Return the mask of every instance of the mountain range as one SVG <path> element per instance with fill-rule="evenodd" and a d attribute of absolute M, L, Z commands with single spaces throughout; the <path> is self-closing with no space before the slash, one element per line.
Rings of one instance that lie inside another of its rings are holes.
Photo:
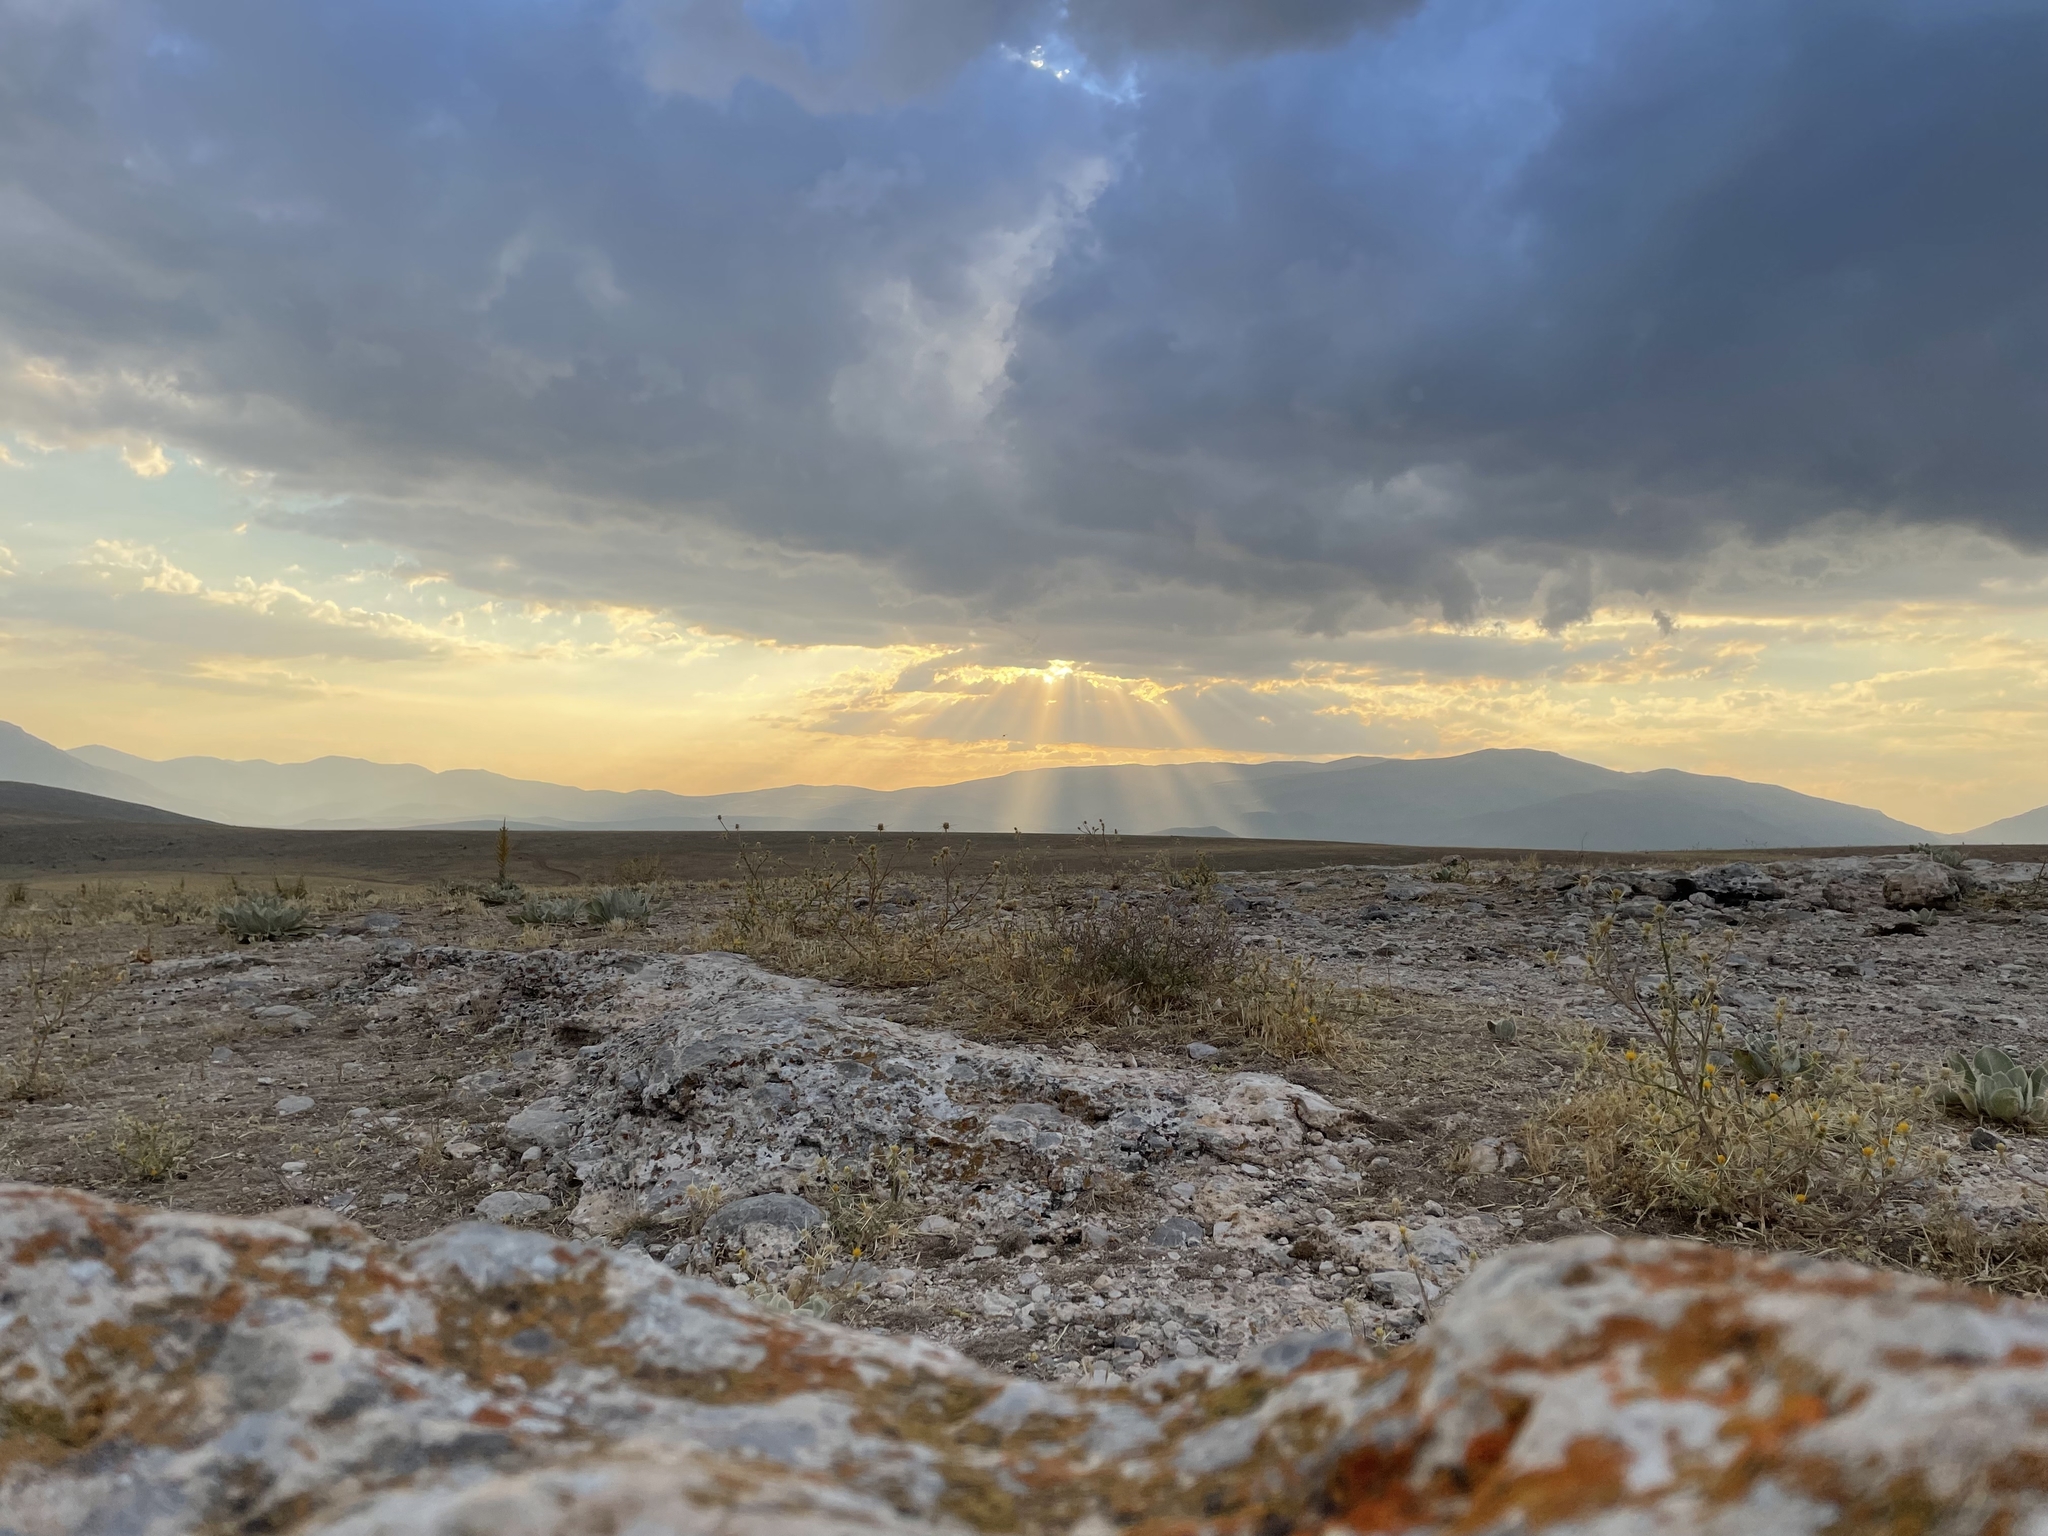
<path fill-rule="evenodd" d="M 894 790 L 798 785 L 714 795 L 588 790 L 475 770 L 441 771 L 334 756 L 290 764 L 202 757 L 152 760 L 102 746 L 62 749 L 0 722 L 0 778 L 81 791 L 215 821 L 266 827 L 326 828 L 513 827 L 531 829 L 713 830 L 723 822 L 755 830 L 859 831 L 874 828 L 1061 832 L 1099 821 L 1114 830 L 1454 846 L 1601 850 L 1892 845 L 1947 838 L 1868 809 L 1748 781 L 1672 770 L 1622 772 L 1531 749 L 1492 749 L 1436 759 L 1354 757 L 1335 760 L 1043 768 L 952 784 Z M 2048 806 L 1962 835 L 1967 842 L 2048 841 Z"/>

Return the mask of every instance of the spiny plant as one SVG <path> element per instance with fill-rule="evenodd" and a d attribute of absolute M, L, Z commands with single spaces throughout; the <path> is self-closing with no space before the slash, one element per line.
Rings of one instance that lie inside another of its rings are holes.
<path fill-rule="evenodd" d="M 242 896 L 220 905 L 215 912 L 218 929 L 244 943 L 256 939 L 277 940 L 300 933 L 307 928 L 307 908 L 300 901 L 289 899 L 284 895 L 259 892 Z"/>
<path fill-rule="evenodd" d="M 508 884 L 507 869 L 511 847 L 508 820 L 501 820 L 501 826 L 497 833 L 495 847 L 497 870 L 497 885 L 502 888 Z"/>
<path fill-rule="evenodd" d="M 1944 1106 L 1968 1116 L 2014 1124 L 2034 1123 L 2048 1118 L 2048 1067 L 2023 1068 L 2001 1049 L 1985 1046 L 1969 1057 L 1959 1052 L 1950 1058 L 1939 1095 Z"/>

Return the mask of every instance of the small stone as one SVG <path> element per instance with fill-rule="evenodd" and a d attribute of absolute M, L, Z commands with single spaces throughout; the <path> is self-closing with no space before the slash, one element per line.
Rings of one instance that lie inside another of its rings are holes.
<path fill-rule="evenodd" d="M 1203 1042 L 1193 1042 L 1186 1047 L 1187 1053 L 1194 1061 L 1201 1062 L 1211 1060 L 1220 1054 L 1219 1047 Z"/>
<path fill-rule="evenodd" d="M 1425 1201 L 1423 1209 L 1426 1215 L 1442 1217 L 1446 1214 L 1445 1209 L 1440 1203 L 1434 1200 Z"/>
<path fill-rule="evenodd" d="M 287 1175 L 303 1173 L 308 1166 L 305 1161 L 295 1160 L 284 1162 L 281 1166 L 281 1171 Z"/>
<path fill-rule="evenodd" d="M 483 1198 L 473 1208 L 476 1214 L 493 1221 L 506 1222 L 522 1217 L 540 1214 L 552 1208 L 552 1202 L 542 1196 L 531 1193 L 507 1190 L 496 1192 Z"/>
<path fill-rule="evenodd" d="M 213 1065 L 229 1066 L 241 1063 L 243 1059 L 239 1054 L 227 1046 L 223 1045 L 215 1048 L 210 1054 L 209 1060 Z"/>
<path fill-rule="evenodd" d="M 798 1196 L 786 1194 L 764 1194 L 732 1201 L 716 1211 L 702 1229 L 705 1240 L 715 1243 L 730 1239 L 750 1248 L 792 1248 L 801 1232 L 828 1224 L 826 1216 L 816 1206 Z"/>
<path fill-rule="evenodd" d="M 579 1120 L 560 1098 L 550 1097 L 538 1100 L 509 1118 L 505 1127 L 506 1140 L 513 1145 L 538 1145 L 551 1150 L 565 1150 L 577 1139 Z"/>
<path fill-rule="evenodd" d="M 543 1155 L 543 1149 L 537 1145 L 527 1147 L 520 1157 L 521 1164 L 530 1165 L 539 1161 Z"/>
<path fill-rule="evenodd" d="M 476 1157 L 484 1150 L 478 1143 L 464 1140 L 457 1140 L 446 1145 L 445 1151 L 450 1158 L 460 1161 L 466 1161 Z"/>
<path fill-rule="evenodd" d="M 950 1235 L 958 1232 L 958 1223 L 942 1215 L 927 1215 L 918 1222 L 916 1230 L 922 1235 Z"/>
<path fill-rule="evenodd" d="M 356 1120 L 367 1120 L 375 1117 L 376 1110 L 366 1107 L 355 1107 L 348 1110 L 348 1118 Z"/>
<path fill-rule="evenodd" d="M 409 1202 L 409 1196 L 406 1192 L 398 1191 L 388 1191 L 379 1196 L 379 1206 L 386 1208 L 393 1208 L 403 1206 Z"/>
<path fill-rule="evenodd" d="M 1368 1278 L 1367 1285 L 1372 1299 L 1384 1305 L 1400 1307 L 1413 1307 L 1419 1305 L 1423 1297 L 1422 1281 L 1408 1270 L 1385 1270 L 1375 1272 Z"/>
<path fill-rule="evenodd" d="M 997 1256 L 999 1251 L 996 1245 L 985 1243 L 974 1245 L 970 1250 L 970 1257 L 976 1259 L 985 1259 Z"/>
<path fill-rule="evenodd" d="M 1083 1223 L 1082 1232 L 1083 1241 L 1090 1249 L 1101 1250 L 1109 1247 L 1113 1239 L 1111 1231 L 1106 1225 L 1094 1222 Z"/>
<path fill-rule="evenodd" d="M 1968 1144 L 1972 1150 L 1993 1151 L 2007 1146 L 2007 1142 L 1986 1127 L 1980 1126 L 1972 1131 Z"/>
<path fill-rule="evenodd" d="M 282 1117 L 297 1116 L 315 1108 L 315 1099 L 304 1095 L 288 1095 L 277 1101 L 274 1107 L 276 1114 Z"/>
<path fill-rule="evenodd" d="M 1153 1229 L 1147 1239 L 1148 1245 L 1159 1248 L 1176 1249 L 1196 1246 L 1203 1242 L 1206 1234 L 1201 1223 L 1186 1215 L 1177 1215 L 1168 1218 Z"/>

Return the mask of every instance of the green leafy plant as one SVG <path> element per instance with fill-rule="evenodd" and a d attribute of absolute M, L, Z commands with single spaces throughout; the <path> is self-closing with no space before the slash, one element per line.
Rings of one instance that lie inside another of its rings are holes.
<path fill-rule="evenodd" d="M 535 927 L 575 926 L 587 916 L 585 903 L 571 897 L 528 896 L 509 915 L 511 921 L 524 926 Z"/>
<path fill-rule="evenodd" d="M 242 942 L 259 939 L 278 940 L 303 932 L 309 923 L 305 904 L 280 894 L 254 893 L 222 904 L 215 910 L 218 929 Z"/>
<path fill-rule="evenodd" d="M 625 887 L 611 887 L 595 891 L 585 904 L 589 922 L 598 926 L 644 927 L 651 917 L 651 903 L 646 891 Z"/>
<path fill-rule="evenodd" d="M 1969 1057 L 1958 1051 L 1948 1062 L 1940 1092 L 1942 1105 L 1968 1116 L 2013 1124 L 2036 1123 L 2048 1118 L 2048 1067 L 2023 1068 L 2002 1050 L 1986 1046 Z"/>
<path fill-rule="evenodd" d="M 1727 1063 L 1735 1068 L 1746 1082 L 1754 1084 L 1772 1080 L 1783 1082 L 1815 1072 L 1822 1064 L 1822 1059 L 1803 1043 L 1781 1039 L 1774 1030 L 1755 1030 L 1736 1039 L 1726 1050 Z"/>

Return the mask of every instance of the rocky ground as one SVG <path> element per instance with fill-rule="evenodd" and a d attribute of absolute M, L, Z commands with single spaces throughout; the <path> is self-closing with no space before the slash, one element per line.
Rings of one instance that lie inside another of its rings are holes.
<path fill-rule="evenodd" d="M 1002 1531 L 1041 1536 L 1333 1536 L 1464 1531 L 1801 1536 L 1830 1532 L 2037 1532 L 2048 1464 L 2048 1313 L 2041 1305 L 1793 1255 L 1589 1236 L 1516 1248 L 1485 1262 L 1416 1344 L 1381 1354 L 1347 1330 L 1292 1334 L 1235 1363 L 1177 1358 L 1128 1385 L 1048 1384 L 996 1373 L 924 1339 L 892 1338 L 764 1308 L 632 1251 L 473 1221 L 396 1249 L 318 1208 L 258 1220 L 118 1207 L 74 1191 L 0 1185 L 0 1528 L 25 1536 L 181 1536 L 232 1531 L 314 1536 L 945 1536 Z"/>
<path fill-rule="evenodd" d="M 9 1176 L 231 1212 L 317 1204 L 390 1239 L 414 1238 L 472 1213 L 617 1245 L 775 1305 L 806 1304 L 864 1328 L 932 1336 L 990 1364 L 1041 1378 L 1128 1379 L 1170 1360 L 1235 1359 L 1292 1330 L 1341 1328 L 1367 1342 L 1410 1338 L 1483 1254 L 1584 1229 L 1593 1218 L 1582 1190 L 1530 1172 L 1516 1143 L 1523 1120 L 1572 1071 L 1571 1027 L 1617 1028 L 1615 1006 L 1583 977 L 1587 928 L 1618 899 L 1629 914 L 1666 902 L 1689 928 L 1726 943 L 1726 1013 L 1736 1025 L 1787 1017 L 1874 1060 L 1934 1066 L 1951 1051 L 1996 1042 L 2029 1062 L 2048 1056 L 2048 1007 L 2036 980 L 2048 943 L 2033 867 L 1978 863 L 1957 873 L 1905 855 L 1674 870 L 1490 867 L 1334 868 L 1274 879 L 1223 875 L 1216 894 L 1252 942 L 1304 956 L 1366 1000 L 1337 1061 L 1276 1062 L 1230 1040 L 1111 1054 L 1085 1040 L 998 1042 L 936 1028 L 918 994 L 852 993 L 700 948 L 726 892 L 678 889 L 652 930 L 521 947 L 502 916 L 457 895 L 343 915 L 310 939 L 239 947 L 191 928 L 160 930 L 67 1038 L 63 1090 L 9 1107 L 0 1135 Z M 2038 1216 L 2048 1172 L 2041 1140 L 1937 1126 L 1964 1209 L 1993 1225 Z M 191 1143 L 170 1180 L 145 1180 L 116 1148 L 143 1121 L 173 1125 Z M 113 924 L 97 940 L 124 950 L 137 935 Z"/>

